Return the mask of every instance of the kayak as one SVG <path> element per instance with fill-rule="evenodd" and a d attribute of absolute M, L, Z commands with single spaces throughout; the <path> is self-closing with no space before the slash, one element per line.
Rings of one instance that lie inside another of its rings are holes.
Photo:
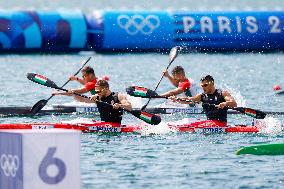
<path fill-rule="evenodd" d="M 235 153 L 238 155 L 245 154 L 262 155 L 284 155 L 284 143 L 279 143 L 277 144 L 267 144 L 259 145 L 244 147 L 240 149 Z"/>
<path fill-rule="evenodd" d="M 51 107 L 45 107 L 36 114 L 39 115 L 61 114 L 69 114 L 73 113 L 84 114 L 98 114 L 98 108 L 95 106 L 72 106 L 58 105 L 54 105 Z M 186 107 L 188 108 L 182 107 L 150 107 L 151 108 L 146 108 L 145 111 L 150 113 L 157 114 L 204 114 L 204 112 L 202 108 L 196 107 Z M 20 107 L 13 107 L 7 106 L 9 107 L 0 107 L 0 116 L 22 116 L 20 115 L 28 116 L 32 116 L 30 112 L 31 107 L 24 107 L 26 106 Z M 284 112 L 279 112 L 265 111 L 266 114 L 279 115 L 284 115 Z M 227 114 L 239 114 L 239 112 L 233 110 L 229 110 Z M 134 110 L 139 109 L 140 111 L 140 108 L 134 108 Z"/>
<path fill-rule="evenodd" d="M 72 106 L 58 105 L 54 105 L 51 107 L 45 107 L 37 113 L 37 115 L 41 115 L 60 114 L 76 113 L 81 114 L 97 114 L 99 109 L 95 106 Z M 190 108 L 148 108 L 144 110 L 148 112 L 156 114 L 171 114 L 175 113 L 194 114 L 202 114 L 204 113 L 202 108 L 188 107 Z M 30 111 L 32 107 L 25 106 L 21 107 L 13 107 L 7 106 L 9 107 L 0 107 L 0 115 L 7 116 L 12 116 L 23 115 L 27 116 L 31 115 Z M 231 111 L 233 112 L 229 112 L 229 114 L 234 113 L 238 113 L 235 111 Z M 139 109 L 140 111 L 140 108 L 134 108 L 134 110 Z"/>
<path fill-rule="evenodd" d="M 0 124 L 0 130 L 3 129 L 53 129 L 57 128 L 66 129 L 73 129 L 80 130 L 83 132 L 98 132 L 119 133 L 125 133 L 138 132 L 148 128 L 158 127 L 151 125 L 144 124 L 146 125 L 140 124 L 122 124 L 107 122 L 102 122 L 98 121 L 93 123 L 4 123 Z M 255 133 L 260 132 L 258 128 L 254 126 L 240 125 L 213 126 L 195 125 L 197 124 L 187 123 L 180 124 L 174 123 L 165 123 L 165 126 L 173 130 L 181 132 L 191 132 L 208 134 L 213 133 Z"/>
<path fill-rule="evenodd" d="M 80 130 L 83 132 L 133 132 L 137 131 L 141 129 L 141 126 L 137 125 L 121 125 L 117 123 L 106 122 L 102 122 L 98 121 L 99 122 L 89 123 L 12 123 L 0 124 L 0 130 L 3 129 L 42 129 L 40 130 L 49 129 L 54 129 L 58 128 L 63 129 L 71 129 Z"/>

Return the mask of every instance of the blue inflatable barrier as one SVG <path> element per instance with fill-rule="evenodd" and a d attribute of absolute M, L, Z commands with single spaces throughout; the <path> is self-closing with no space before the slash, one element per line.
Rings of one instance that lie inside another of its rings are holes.
<path fill-rule="evenodd" d="M 189 50 L 222 51 L 259 51 L 284 50 L 284 12 L 191 12 L 151 12 L 147 11 L 141 12 L 104 12 L 104 39 L 102 48 L 96 50 L 123 51 L 143 51 L 167 49 L 177 46 L 182 46 Z"/>
<path fill-rule="evenodd" d="M 104 23 L 103 16 L 101 12 L 94 12 L 93 14 L 87 15 L 86 15 L 87 33 L 87 45 L 86 49 L 91 50 L 101 49 L 104 47 L 102 47 L 104 40 Z"/>
<path fill-rule="evenodd" d="M 117 50 L 146 50 L 165 49 L 173 47 L 173 19 L 168 13 L 164 12 L 119 12 L 106 12 L 104 15 L 104 35 L 105 35 L 102 47 L 102 50 L 108 50 L 106 49 Z"/>
<path fill-rule="evenodd" d="M 0 12 L 0 52 L 71 52 L 85 50 L 104 52 L 113 52 L 122 51 L 126 52 L 141 51 L 156 51 L 167 50 L 175 46 L 181 46 L 190 51 L 210 51 L 214 52 L 227 51 L 284 51 L 284 12 L 272 12 L 268 11 L 262 12 L 200 12 L 178 11 L 171 12 L 161 11 L 115 11 L 95 12 L 91 14 L 84 14 L 80 12 L 49 11 L 19 11 L 17 12 Z"/>
<path fill-rule="evenodd" d="M 84 15 L 80 12 L 64 12 L 59 11 L 55 12 L 37 11 L 38 12 L 30 11 L 22 11 L 18 12 L 0 12 L 0 42 L 1 52 L 17 52 L 34 51 L 49 52 L 49 53 L 61 51 L 62 52 L 67 51 L 76 51 L 84 49 L 86 47 L 87 39 L 87 28 Z"/>
<path fill-rule="evenodd" d="M 217 51 L 251 51 L 284 50 L 284 43 L 279 43 L 280 41 L 284 41 L 284 13 L 280 12 L 238 12 L 228 13 L 217 12 L 207 13 L 195 13 L 177 12 L 173 14 L 174 20 L 174 33 L 175 33 L 173 41 L 174 45 L 184 46 L 190 49 Z"/>

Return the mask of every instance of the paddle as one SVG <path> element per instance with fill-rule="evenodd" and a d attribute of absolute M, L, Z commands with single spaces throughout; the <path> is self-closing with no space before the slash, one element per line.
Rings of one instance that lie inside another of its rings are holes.
<path fill-rule="evenodd" d="M 127 88 L 126 87 L 126 92 L 131 96 L 145 98 L 163 98 L 167 99 L 170 97 L 162 96 L 158 95 L 155 91 L 148 89 L 144 87 L 136 86 L 131 86 Z M 193 102 L 191 101 L 186 100 L 178 98 L 177 98 L 178 101 Z"/>
<path fill-rule="evenodd" d="M 160 96 L 154 91 L 151 90 L 143 87 L 135 86 L 131 86 L 126 89 L 126 91 L 127 93 L 132 96 L 144 98 L 164 98 L 168 99 L 168 97 Z M 241 107 L 237 107 L 231 108 L 233 107 L 226 107 L 229 109 L 235 110 L 239 112 L 247 115 L 257 119 L 264 119 L 266 115 L 266 113 L 262 112 L 262 111 L 250 108 Z M 205 105 L 217 107 L 213 104 L 204 103 Z M 178 101 L 188 101 L 186 100 L 185 100 L 177 98 Z"/>
<path fill-rule="evenodd" d="M 130 111 L 126 109 L 122 108 L 123 110 L 128 112 L 138 118 L 146 122 L 147 123 L 154 125 L 158 125 L 161 121 L 161 117 L 154 114 L 149 113 L 144 111 L 138 110 L 132 110 Z M 27 76 L 28 79 L 38 84 L 44 85 L 44 86 L 60 90 L 68 92 L 68 90 L 61 87 L 58 87 L 54 82 L 47 78 L 41 75 L 33 73 L 28 73 Z M 81 97 L 90 99 L 90 97 L 81 94 L 73 93 L 76 95 L 81 96 Z M 104 102 L 99 101 L 99 102 L 96 103 L 100 103 L 106 106 L 111 106 L 112 108 L 112 105 Z"/>
<path fill-rule="evenodd" d="M 47 103 L 54 95 L 52 95 L 47 99 L 43 99 L 39 101 L 35 104 L 33 106 L 30 110 L 30 113 L 33 115 L 39 112 Z M 75 76 L 81 71 L 86 64 L 90 61 L 91 57 L 89 57 L 82 65 L 80 68 L 74 75 Z M 71 82 L 70 78 L 69 80 L 65 82 L 62 86 L 63 88 L 70 80 Z"/>
<path fill-rule="evenodd" d="M 167 71 L 168 69 L 172 63 L 176 58 L 178 54 L 178 52 L 180 49 L 180 47 L 173 47 L 170 52 L 169 57 L 169 62 L 166 68 Z M 155 91 L 156 91 L 164 76 L 164 74 L 163 74 L 156 86 L 154 90 Z M 151 99 L 150 97 L 149 99 L 145 105 L 140 109 L 143 110 L 147 107 L 147 106 L 149 103 Z"/>
<path fill-rule="evenodd" d="M 239 112 L 254 118 L 259 119 L 264 119 L 266 117 L 266 113 L 262 112 L 262 111 L 250 108 L 242 107 L 227 107 L 227 109 L 231 109 Z M 212 106 L 216 107 L 216 105 L 207 103 L 203 103 L 203 105 Z"/>

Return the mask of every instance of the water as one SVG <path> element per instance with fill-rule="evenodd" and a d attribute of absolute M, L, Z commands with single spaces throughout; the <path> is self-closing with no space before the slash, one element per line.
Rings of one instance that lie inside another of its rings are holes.
<path fill-rule="evenodd" d="M 283 142 L 283 133 L 273 134 L 248 135 L 242 134 L 212 135 L 190 134 L 182 134 L 168 131 L 164 132 L 154 130 L 154 135 L 149 133 L 112 135 L 82 134 L 81 169 L 82 188 L 170 188 L 187 188 L 192 185 L 196 188 L 219 188 L 225 185 L 229 188 L 280 188 L 283 180 L 283 162 L 281 156 L 235 156 L 235 152 L 239 147 L 262 143 Z M 267 111 L 283 111 L 283 96 L 274 96 L 272 86 L 276 83 L 284 83 L 282 76 L 284 56 L 283 54 L 200 54 L 180 54 L 172 65 L 182 65 L 187 71 L 187 75 L 197 80 L 205 74 L 210 74 L 214 76 L 218 86 L 227 88 L 235 95 L 238 102 L 245 106 Z M 26 79 L 25 74 L 29 72 L 39 73 L 49 78 L 61 86 L 80 66 L 80 62 L 87 59 L 89 55 L 74 54 L 70 55 L 0 55 L 0 65 L 2 78 L 0 95 L 2 100 L 1 106 L 29 106 L 41 99 L 47 99 L 50 95 L 53 89 L 38 85 Z M 134 54 L 108 55 L 94 54 L 89 64 L 94 67 L 97 76 L 109 75 L 111 89 L 115 91 L 124 91 L 126 87 L 133 84 L 153 88 L 160 78 L 162 70 L 166 67 L 169 55 L 153 54 Z M 43 121 L 56 122 L 81 118 L 77 115 L 66 115 L 62 116 L 45 116 L 33 118 L 27 117 L 20 117 L 0 118 L 0 122 L 39 122 Z M 230 115 L 230 122 L 237 123 L 250 124 L 252 119 L 246 116 L 236 115 Z M 162 115 L 163 121 L 173 121 L 183 119 L 185 115 Z M 54 97 L 49 104 L 69 102 L 73 100 L 69 97 Z M 163 92 L 171 88 L 168 81 L 164 78 L 157 92 Z M 140 123 L 137 119 L 130 115 L 125 115 L 123 122 L 128 123 Z M 166 100 L 152 100 L 150 106 L 164 102 Z M 66 88 L 78 87 L 77 82 L 70 82 Z M 86 115 L 81 117 L 92 119 L 92 115 Z M 273 116 L 280 120 L 284 119 L 280 116 Z"/>
<path fill-rule="evenodd" d="M 283 156 L 236 156 L 234 151 L 243 146 L 270 143 L 283 142 L 283 133 L 259 134 L 239 134 L 207 135 L 170 132 L 162 132 L 160 128 L 152 131 L 156 134 L 143 133 L 139 134 L 105 135 L 99 134 L 82 134 L 81 167 L 81 174 L 82 188 L 86 189 L 99 188 L 219 188 L 283 188 Z M 168 54 L 127 54 L 105 55 L 93 53 L 80 53 L 65 55 L 39 55 L 35 54 L 23 55 L 0 55 L 1 83 L 1 106 L 30 106 L 42 99 L 47 99 L 53 90 L 33 83 L 26 78 L 26 73 L 31 72 L 39 73 L 51 79 L 60 86 L 80 68 L 80 62 L 86 60 L 91 54 L 92 58 L 88 65 L 93 66 L 98 76 L 106 75 L 110 76 L 110 86 L 113 91 L 124 91 L 128 85 L 141 85 L 153 89 L 160 78 L 163 69 L 168 65 Z M 217 86 L 230 90 L 240 105 L 267 111 L 283 111 L 284 96 L 275 96 L 271 87 L 276 84 L 284 85 L 283 70 L 284 54 L 261 54 L 257 53 L 219 54 L 192 53 L 179 55 L 170 69 L 176 65 L 183 65 L 188 75 L 198 82 L 201 77 L 207 74 L 213 75 L 216 81 Z M 105 1 L 29 1 L 25 3 L 18 1 L 0 2 L 2 9 L 23 9 L 34 8 L 39 9 L 78 8 L 84 11 L 91 11 L 95 9 L 134 9 L 166 9 L 211 10 L 211 6 L 223 10 L 260 10 L 265 9 L 272 10 L 283 9 L 283 1 L 221 1 L 224 3 L 216 3 L 220 1 L 165 1 L 165 3 L 154 1 L 147 3 L 128 1 L 109 1 L 106 6 Z M 58 116 L 29 117 L 10 117 L 0 118 L 0 123 L 25 122 L 56 122 L 84 118 L 92 119 L 92 115 L 70 115 Z M 230 115 L 228 120 L 232 123 L 250 124 L 252 119 L 243 115 Z M 161 115 L 164 122 L 179 120 L 185 117 L 185 115 Z M 68 97 L 55 97 L 48 103 L 53 104 L 59 104 L 73 101 Z M 158 93 L 171 89 L 168 81 L 164 79 L 158 89 Z M 123 123 L 139 123 L 140 121 L 128 114 L 124 116 Z M 75 82 L 70 82 L 65 88 L 74 88 L 80 86 Z M 165 102 L 165 100 L 152 100 L 150 106 Z M 283 116 L 272 116 L 276 119 L 283 122 Z M 144 104 L 140 100 L 136 99 L 136 104 Z"/>
<path fill-rule="evenodd" d="M 223 186 L 227 188 L 281 188 L 282 183 L 283 163 L 281 156 L 238 156 L 234 155 L 235 149 L 239 148 L 240 143 L 243 145 L 271 141 L 275 140 L 268 137 L 251 135 L 214 135 L 204 136 L 196 134 L 173 134 L 173 135 L 145 137 L 133 136 L 104 136 L 98 137 L 97 135 L 87 136 L 83 136 L 83 149 L 90 145 L 96 147 L 83 152 L 82 164 L 88 165 L 83 170 L 85 173 L 82 177 L 85 181 L 85 188 L 97 186 L 97 188 L 160 188 L 219 188 Z M 96 179 L 90 179 L 90 174 L 85 174 L 90 171 L 96 176 Z"/>

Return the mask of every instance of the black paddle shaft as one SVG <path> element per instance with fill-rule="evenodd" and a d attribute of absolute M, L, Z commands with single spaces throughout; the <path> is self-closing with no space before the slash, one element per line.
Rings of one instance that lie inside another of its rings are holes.
<path fill-rule="evenodd" d="M 33 115 L 39 112 L 47 103 L 54 95 L 52 95 L 47 99 L 43 99 L 39 101 L 35 104 L 34 105 L 30 110 L 30 113 Z M 91 57 L 89 57 L 80 68 L 74 75 L 75 76 L 83 69 L 86 64 L 90 61 Z M 70 79 L 66 81 L 62 86 L 63 87 L 68 84 L 71 80 Z"/>
<path fill-rule="evenodd" d="M 180 47 L 175 47 L 171 49 L 170 53 L 170 57 L 169 62 L 166 68 L 167 71 L 168 69 L 172 63 L 176 58 L 178 54 L 178 52 L 180 49 Z M 155 88 L 154 91 L 155 92 L 160 84 L 164 76 L 164 74 L 163 74 L 160 79 Z M 142 110 L 144 110 L 147 106 L 151 100 L 151 98 L 149 98 L 147 102 L 141 109 Z"/>
<path fill-rule="evenodd" d="M 132 111 L 122 108 L 121 109 L 130 113 L 136 117 L 150 124 L 156 125 L 160 123 L 161 121 L 161 117 L 154 114 L 151 114 L 147 112 L 144 112 L 140 110 L 130 110 Z M 61 87 L 58 87 L 54 82 L 47 78 L 38 74 L 32 73 L 28 73 L 27 76 L 28 79 L 38 84 L 44 85 L 44 86 L 68 92 L 68 90 Z M 75 95 L 90 99 L 91 97 L 86 96 L 81 94 L 76 93 L 72 93 Z M 105 102 L 99 101 L 95 103 L 100 103 L 105 105 L 108 106 L 112 106 L 112 105 Z"/>
<path fill-rule="evenodd" d="M 73 76 L 75 76 L 79 74 L 80 72 L 84 67 L 90 60 L 92 57 L 89 57 L 80 68 Z M 68 79 L 61 87 L 62 88 L 66 85 L 72 80 Z M 47 100 L 47 101 L 51 99 L 54 95 L 51 95 Z"/>

